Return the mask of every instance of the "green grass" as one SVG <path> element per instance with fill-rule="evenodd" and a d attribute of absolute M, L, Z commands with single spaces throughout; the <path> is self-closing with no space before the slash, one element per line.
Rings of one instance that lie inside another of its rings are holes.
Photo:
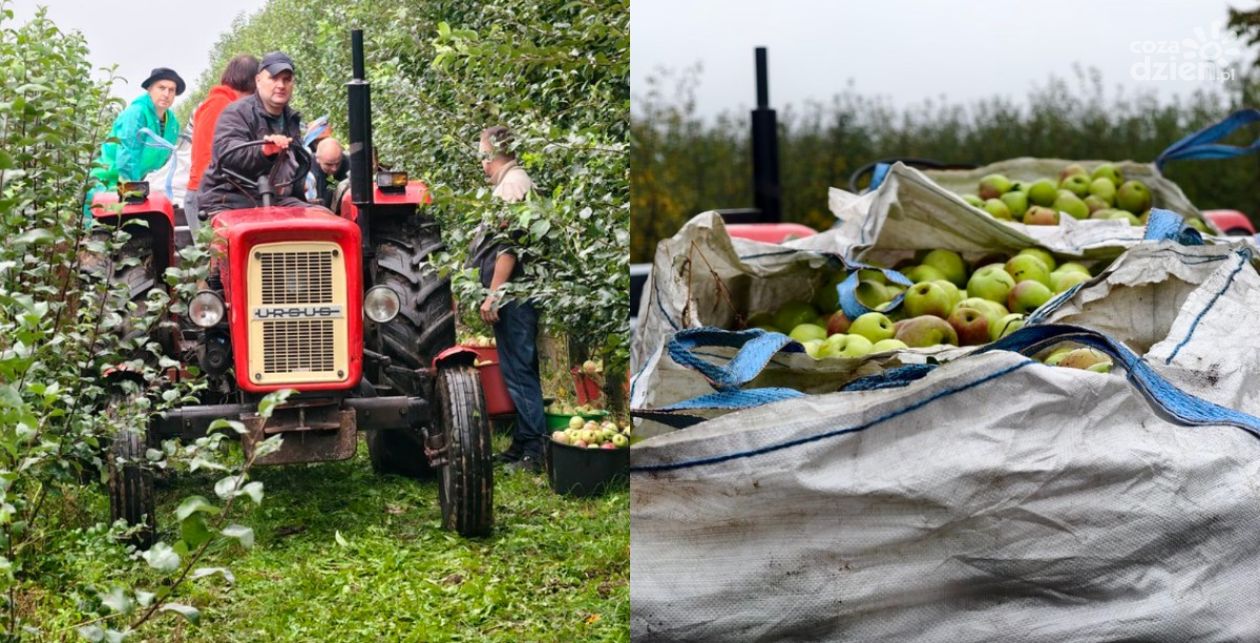
<path fill-rule="evenodd" d="M 436 483 L 373 474 L 362 443 L 357 457 L 347 462 L 256 470 L 255 478 L 264 482 L 267 496 L 261 508 L 251 505 L 236 521 L 254 527 L 258 543 L 248 552 L 235 545 L 213 550 L 201 565 L 230 567 L 237 579 L 233 586 L 217 576 L 188 585 L 183 597 L 203 610 L 202 623 L 194 627 L 169 614 L 144 629 L 138 641 L 428 641 L 433 640 L 624 641 L 629 639 L 629 497 L 624 489 L 595 499 L 571 499 L 552 494 L 544 476 L 495 474 L 495 530 L 487 539 L 465 539 L 441 529 Z M 29 587 L 26 602 L 47 631 L 70 625 L 71 599 L 48 587 Z M 189 475 L 160 490 L 159 510 L 169 534 L 175 502 L 190 494 L 212 495 L 212 478 Z M 106 584 L 118 571 L 119 555 L 104 551 L 65 561 L 77 578 Z M 118 578 L 125 581 L 141 574 L 128 562 Z M 104 511 L 104 497 L 92 493 L 89 503 Z M 496 448 L 506 447 L 506 437 L 496 436 Z"/>

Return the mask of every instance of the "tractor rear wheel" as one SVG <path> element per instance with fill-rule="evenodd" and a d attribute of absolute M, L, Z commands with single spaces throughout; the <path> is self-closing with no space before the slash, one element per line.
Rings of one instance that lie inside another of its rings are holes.
<path fill-rule="evenodd" d="M 439 368 L 436 380 L 439 419 L 444 438 L 447 464 L 440 468 L 439 495 L 444 527 L 465 536 L 483 536 L 490 532 L 493 522 L 493 477 L 491 433 L 478 374 L 473 366 L 453 365 Z"/>
<path fill-rule="evenodd" d="M 387 324 L 373 325 L 373 339 L 381 352 L 390 358 L 392 364 L 381 372 L 382 384 L 392 390 L 392 394 L 428 397 L 432 383 L 419 376 L 416 371 L 429 368 L 436 354 L 455 344 L 455 316 L 450 279 L 441 276 L 431 262 L 432 255 L 444 249 L 438 224 L 430 218 L 412 217 L 400 220 L 384 219 L 372 223 L 372 235 L 375 254 L 371 268 L 373 285 L 387 285 L 398 293 L 401 301 L 398 316 Z"/>
<path fill-rule="evenodd" d="M 114 437 L 107 459 L 109 478 L 108 486 L 112 522 L 122 518 L 128 525 L 138 527 L 128 541 L 140 548 L 147 548 L 152 544 L 156 533 L 154 473 L 146 458 L 147 442 L 144 431 L 130 427 L 122 427 Z"/>
<path fill-rule="evenodd" d="M 393 321 L 370 327 L 367 342 L 389 358 L 390 364 L 379 369 L 373 385 L 391 394 L 433 399 L 433 381 L 420 375 L 421 370 L 429 368 L 437 354 L 455 343 L 455 318 L 449 278 L 443 278 L 429 262 L 431 255 L 444 248 L 438 224 L 430 219 L 414 217 L 404 220 L 383 219 L 372 223 L 372 236 L 376 254 L 371 266 L 373 285 L 389 285 L 400 296 L 400 312 Z M 431 473 L 420 432 L 408 431 L 378 431 L 368 434 L 367 443 L 374 469 L 381 473 L 393 473 L 415 478 L 425 477 Z"/>

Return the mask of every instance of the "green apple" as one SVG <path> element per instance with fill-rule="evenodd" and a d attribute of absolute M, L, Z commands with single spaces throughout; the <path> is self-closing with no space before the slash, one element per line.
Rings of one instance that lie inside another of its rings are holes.
<path fill-rule="evenodd" d="M 1103 362 L 1094 364 L 1086 368 L 1087 371 L 1098 373 L 1109 373 L 1112 367 L 1112 362 Z"/>
<path fill-rule="evenodd" d="M 946 280 L 938 280 L 934 282 L 942 287 L 949 296 L 949 304 L 950 308 L 946 312 L 946 317 L 951 309 L 957 305 L 964 297 L 963 290 L 961 290 L 951 282 Z"/>
<path fill-rule="evenodd" d="M 1199 218 L 1187 217 L 1185 220 L 1185 224 L 1197 230 L 1203 234 L 1211 234 L 1205 222 Z"/>
<path fill-rule="evenodd" d="M 1069 177 L 1075 175 L 1082 175 L 1088 177 L 1088 173 L 1082 165 L 1073 163 L 1065 167 L 1060 173 L 1059 178 L 1060 182 Z"/>
<path fill-rule="evenodd" d="M 873 309 L 882 304 L 891 300 L 891 298 L 885 285 L 881 283 L 873 281 L 860 281 L 856 291 L 856 298 L 865 306 Z"/>
<path fill-rule="evenodd" d="M 1029 225 L 1057 225 L 1059 220 L 1059 212 L 1055 209 L 1050 207 L 1032 206 L 1025 214 L 1023 222 Z"/>
<path fill-rule="evenodd" d="M 1047 269 L 1052 271 L 1056 269 L 1057 263 L 1053 255 L 1048 251 L 1042 248 L 1030 247 L 1022 250 L 1017 254 L 1022 255 L 1031 255 L 1040 259 Z"/>
<path fill-rule="evenodd" d="M 851 333 L 841 336 L 835 336 L 843 338 L 836 343 L 837 355 L 841 357 L 856 358 L 862 357 L 870 353 L 873 348 L 873 342 L 861 335 Z"/>
<path fill-rule="evenodd" d="M 1109 367 L 1112 363 L 1110 357 L 1098 350 L 1090 348 L 1078 348 L 1069 352 L 1058 362 L 1058 366 L 1067 368 L 1088 369 L 1099 364 L 1107 364 Z"/>
<path fill-rule="evenodd" d="M 903 342 L 896 339 L 885 339 L 874 343 L 872 350 L 873 353 L 877 353 L 910 348 Z"/>
<path fill-rule="evenodd" d="M 966 291 L 973 297 L 978 297 L 992 301 L 1002 303 L 1006 302 L 1010 291 L 1016 284 L 1013 278 L 1005 270 L 1001 264 L 990 264 L 975 271 L 968 282 Z"/>
<path fill-rule="evenodd" d="M 964 346 L 983 344 L 989 342 L 989 328 L 990 318 L 987 313 L 976 308 L 966 307 L 958 307 L 950 315 L 947 321 L 954 328 L 959 344 Z"/>
<path fill-rule="evenodd" d="M 1084 219 L 1088 217 L 1089 213 L 1088 207 L 1081 198 L 1073 194 L 1067 194 L 1061 191 L 1052 208 L 1060 212 L 1064 212 L 1077 219 Z"/>
<path fill-rule="evenodd" d="M 1112 182 L 1113 186 L 1118 185 L 1122 183 L 1122 177 L 1120 171 L 1112 164 L 1105 163 L 1097 166 L 1091 174 L 1092 179 L 1106 178 Z"/>
<path fill-rule="evenodd" d="M 1050 270 L 1039 257 L 1029 254 L 1021 254 L 1012 258 L 1004 267 L 1006 271 L 1014 280 L 1016 284 L 1029 280 L 1037 281 L 1048 287 L 1050 283 L 1049 276 Z"/>
<path fill-rule="evenodd" d="M 1052 205 L 1057 195 L 1058 188 L 1056 183 L 1048 179 L 1043 179 L 1035 182 L 1028 188 L 1028 200 L 1033 204 L 1047 207 Z"/>
<path fill-rule="evenodd" d="M 1013 190 L 1002 195 L 1000 199 L 1008 208 L 1010 215 L 1013 220 L 1021 220 L 1028 208 L 1029 204 L 1028 196 L 1026 192 Z"/>
<path fill-rule="evenodd" d="M 1010 208 L 1004 202 L 999 199 L 995 198 L 986 201 L 983 209 L 995 218 L 1005 220 L 1012 220 Z"/>
<path fill-rule="evenodd" d="M 973 194 L 965 194 L 961 197 L 966 203 L 974 207 L 983 208 L 984 204 L 984 200 L 978 196 Z"/>
<path fill-rule="evenodd" d="M 774 316 L 770 313 L 762 311 L 752 315 L 748 318 L 745 328 L 759 328 L 770 331 L 777 332 L 777 328 L 774 324 L 773 320 Z"/>
<path fill-rule="evenodd" d="M 1046 284 L 1033 280 L 1027 280 L 1017 284 L 1008 296 L 1008 308 L 1014 313 L 1029 313 L 1035 310 L 1046 302 L 1052 297 L 1053 293 Z"/>
<path fill-rule="evenodd" d="M 908 315 L 915 317 L 923 315 L 934 315 L 943 319 L 947 316 L 954 303 L 952 296 L 941 284 L 949 282 L 934 281 L 916 284 L 907 291 L 903 304 Z"/>
<path fill-rule="evenodd" d="M 1053 271 L 1050 276 L 1052 290 L 1057 294 L 1063 292 L 1076 285 L 1084 282 L 1090 279 L 1089 275 L 1074 271 Z"/>
<path fill-rule="evenodd" d="M 873 342 L 892 338 L 895 334 L 892 321 L 884 314 L 877 312 L 871 312 L 860 316 L 851 323 L 848 333 L 862 336 Z"/>
<path fill-rule="evenodd" d="M 913 267 L 904 272 L 905 276 L 915 283 L 945 279 L 945 275 L 938 269 L 932 266 L 919 264 Z"/>
<path fill-rule="evenodd" d="M 611 438 L 613 444 L 618 448 L 623 448 L 628 446 L 629 442 L 629 438 L 622 434 L 618 433 Z"/>
<path fill-rule="evenodd" d="M 994 324 L 1002 317 L 1008 314 L 1008 311 L 1003 304 L 978 297 L 968 297 L 959 302 L 954 309 L 955 311 L 964 307 L 977 309 L 984 313 L 989 317 L 990 325 Z"/>
<path fill-rule="evenodd" d="M 1093 218 L 1093 213 L 1102 210 L 1109 209 L 1107 203 L 1102 199 L 1093 195 L 1089 195 L 1083 200 L 1090 214 L 1089 218 Z"/>
<path fill-rule="evenodd" d="M 830 313 L 836 311 L 839 306 L 838 293 L 837 288 L 845 279 L 847 275 L 843 270 L 837 274 L 831 276 L 824 280 L 824 282 L 815 292 L 812 302 L 816 309 L 824 313 Z"/>
<path fill-rule="evenodd" d="M 1076 346 L 1068 346 L 1066 347 L 1058 348 L 1051 352 L 1043 361 L 1043 363 L 1049 366 L 1058 366 L 1064 357 L 1069 353 L 1075 350 Z"/>
<path fill-rule="evenodd" d="M 1111 215 L 1108 218 L 1112 220 L 1122 220 L 1127 222 L 1132 226 L 1140 226 L 1144 225 L 1144 221 L 1131 213 L 1123 210 L 1113 210 Z"/>
<path fill-rule="evenodd" d="M 1130 180 L 1123 183 L 1118 190 L 1116 196 L 1116 204 L 1118 208 L 1131 212 L 1143 212 L 1151 208 L 1152 197 L 1146 185 L 1136 180 Z"/>
<path fill-rule="evenodd" d="M 1012 333 L 1019 329 L 1024 325 L 1025 319 L 1025 315 L 1018 313 L 1010 313 L 1000 318 L 997 322 L 990 325 L 990 341 L 996 341 Z"/>
<path fill-rule="evenodd" d="M 1011 189 L 1012 185 L 1011 181 L 1006 177 L 1000 174 L 993 174 L 983 177 L 980 182 L 978 191 L 979 196 L 987 201 L 992 199 L 996 199 Z"/>
<path fill-rule="evenodd" d="M 924 315 L 911 318 L 898 323 L 897 328 L 896 339 L 903 342 L 910 347 L 925 347 L 943 344 L 958 344 L 957 334 L 953 327 L 944 319 L 930 315 Z"/>
<path fill-rule="evenodd" d="M 773 316 L 774 326 L 781 329 L 792 329 L 801 324 L 814 321 L 818 316 L 818 312 L 810 303 L 797 301 L 784 304 Z"/>
<path fill-rule="evenodd" d="M 861 269 L 859 272 L 859 281 L 872 281 L 881 284 L 886 284 L 887 282 L 885 275 L 881 270 L 873 269 Z"/>
<path fill-rule="evenodd" d="M 930 266 L 937 269 L 943 275 L 937 278 L 947 280 L 959 287 L 963 287 L 967 279 L 967 265 L 958 253 L 943 249 L 936 249 L 927 253 L 920 262 L 921 265 Z"/>
<path fill-rule="evenodd" d="M 1110 179 L 1101 177 L 1090 182 L 1089 187 L 1089 194 L 1098 198 L 1105 202 L 1109 208 L 1113 204 L 1116 194 L 1116 186 Z"/>
<path fill-rule="evenodd" d="M 789 334 L 792 339 L 802 343 L 813 340 L 821 340 L 826 339 L 827 333 L 825 328 L 816 324 L 810 323 L 804 323 L 795 326 Z"/>
<path fill-rule="evenodd" d="M 1087 175 L 1075 174 L 1062 179 L 1059 186 L 1061 190 L 1067 190 L 1079 198 L 1084 198 L 1089 192 L 1090 180 Z"/>
<path fill-rule="evenodd" d="M 826 356 L 822 352 L 827 343 L 821 340 L 810 340 L 812 341 L 801 342 L 807 355 L 815 359 L 822 359 Z"/>
<path fill-rule="evenodd" d="M 1087 276 L 1091 276 L 1090 270 L 1082 264 L 1077 262 L 1065 262 L 1056 269 L 1058 272 L 1072 271 L 1079 272 Z"/>
<path fill-rule="evenodd" d="M 570 417 L 568 424 L 568 428 L 575 430 L 581 429 L 585 422 L 581 416 L 574 415 Z"/>

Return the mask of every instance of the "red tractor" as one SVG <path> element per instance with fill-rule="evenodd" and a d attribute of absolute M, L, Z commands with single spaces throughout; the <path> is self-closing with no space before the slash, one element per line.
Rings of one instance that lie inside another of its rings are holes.
<path fill-rule="evenodd" d="M 352 32 L 354 77 L 349 86 L 351 170 L 349 188 L 335 204 L 335 213 L 318 207 L 275 207 L 269 198 L 286 186 L 234 176 L 263 194 L 263 207 L 219 212 L 210 221 L 221 258 L 212 268 L 208 287 L 192 299 L 186 319 L 162 321 L 155 334 L 169 356 L 196 364 L 211 382 L 202 405 L 180 407 L 150 419 L 146 435 L 121 430 L 109 452 L 111 512 L 139 528 L 141 542 L 150 539 L 155 528 L 153 474 L 144 464 L 146 448 L 164 438 L 196 439 L 219 417 L 241 421 L 248 429 L 241 439 L 247 456 L 268 436 L 284 434 L 281 450 L 258 459 L 259 465 L 345 460 L 355 455 L 359 433 L 364 431 L 373 469 L 415 477 L 436 473 L 444 526 L 466 536 L 484 535 L 491 529 L 493 490 L 490 429 L 472 352 L 455 348 L 455 311 L 450 283 L 427 260 L 444 248 L 438 224 L 422 207 L 432 201 L 425 185 L 398 172 L 373 172 L 369 83 L 364 80 L 361 31 Z M 131 185 L 119 210 L 119 195 L 98 195 L 92 207 L 98 225 L 126 227 L 133 235 L 122 252 L 141 261 L 114 271 L 112 279 L 127 285 L 133 301 L 143 302 L 152 288 L 165 288 L 161 275 L 176 260 L 176 214 L 165 197 Z M 256 414 L 257 403 L 266 393 L 285 388 L 298 390 L 265 424 Z M 189 214 L 188 224 L 197 228 L 197 215 Z M 309 154 L 296 140 L 294 153 Z"/>

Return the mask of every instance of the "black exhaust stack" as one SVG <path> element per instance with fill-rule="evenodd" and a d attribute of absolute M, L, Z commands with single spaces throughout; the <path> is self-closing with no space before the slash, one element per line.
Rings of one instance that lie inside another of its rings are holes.
<path fill-rule="evenodd" d="M 775 111 L 769 108 L 766 47 L 757 47 L 755 51 L 757 88 L 757 108 L 752 111 L 752 139 L 754 186 L 754 205 L 760 212 L 761 222 L 781 222 L 781 193 L 779 179 L 776 115 Z"/>
<path fill-rule="evenodd" d="M 370 95 L 370 84 L 366 79 L 363 46 L 363 34 L 360 28 L 351 31 L 352 41 L 352 80 L 348 83 L 349 149 L 349 176 L 352 200 L 358 211 L 357 220 L 361 234 L 361 249 L 364 277 L 362 284 L 365 292 L 370 286 L 372 281 L 368 277 L 374 254 L 370 231 L 374 199 L 373 180 L 375 174 L 372 138 Z"/>
<path fill-rule="evenodd" d="M 360 209 L 360 216 L 366 213 L 373 201 L 372 181 L 374 176 L 370 95 L 370 84 L 365 78 L 365 71 L 363 47 L 363 34 L 361 29 L 354 29 L 351 33 L 353 79 L 347 83 L 349 102 L 348 106 L 349 124 L 349 176 L 352 199 L 353 203 Z"/>

